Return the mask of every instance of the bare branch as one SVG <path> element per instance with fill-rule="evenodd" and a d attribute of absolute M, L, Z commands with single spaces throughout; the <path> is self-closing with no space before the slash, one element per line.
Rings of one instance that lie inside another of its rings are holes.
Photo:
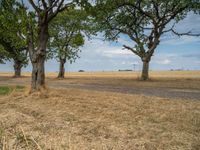
<path fill-rule="evenodd" d="M 56 0 L 52 1 L 49 1 L 49 8 L 46 10 L 52 12 L 54 11 L 52 9 L 56 6 L 59 1 L 59 0 L 54 1 Z"/>
<path fill-rule="evenodd" d="M 136 50 L 135 50 L 132 48 L 128 46 L 124 45 L 123 46 L 124 48 L 129 50 L 136 54 L 137 55 L 141 57 L 140 53 Z"/>
<path fill-rule="evenodd" d="M 43 5 L 44 9 L 47 9 L 47 2 L 46 4 L 45 0 L 41 0 Z"/>
<path fill-rule="evenodd" d="M 36 6 L 36 5 L 33 0 L 29 0 L 29 1 L 32 6 L 36 11 L 38 14 L 40 12 L 40 8 Z"/>
<path fill-rule="evenodd" d="M 163 31 L 162 32 L 162 33 L 166 33 L 172 31 L 173 31 L 174 28 L 176 24 L 175 22 L 170 29 Z"/>
<path fill-rule="evenodd" d="M 185 33 L 179 33 L 177 32 L 173 29 L 171 30 L 175 35 L 180 36 L 184 36 L 185 35 L 190 36 L 194 36 L 199 37 L 200 35 L 200 33 L 196 34 L 195 34 L 190 31 L 189 31 Z"/>
<path fill-rule="evenodd" d="M 58 13 L 63 11 L 72 5 L 73 5 L 73 2 L 71 2 L 67 4 L 64 4 L 66 5 L 62 7 L 62 6 L 64 2 L 64 0 L 62 0 L 59 4 L 56 10 L 54 11 L 56 12 L 54 12 L 49 16 L 48 21 L 49 22 L 55 17 L 56 17 Z M 55 1 L 55 3 L 56 3 L 56 2 Z"/>

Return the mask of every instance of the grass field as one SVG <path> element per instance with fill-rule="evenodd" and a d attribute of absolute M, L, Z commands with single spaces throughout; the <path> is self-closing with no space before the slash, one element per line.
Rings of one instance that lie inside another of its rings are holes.
<path fill-rule="evenodd" d="M 133 94 L 127 94 L 112 92 L 69 88 L 61 89 L 50 88 L 42 92 L 32 94 L 28 94 L 28 89 L 21 86 L 16 86 L 19 82 L 27 86 L 30 80 L 30 74 L 26 73 L 23 78 L 13 79 L 10 73 L 0 73 L 0 83 L 16 84 L 15 87 L 6 85 L 0 87 L 0 93 L 3 92 L 0 96 L 0 149 L 8 150 L 9 149 L 36 150 L 34 149 L 71 150 L 154 150 L 158 149 L 163 150 L 200 150 L 200 101 L 196 100 L 184 99 L 166 98 Z M 102 72 L 96 73 L 92 72 L 74 73 L 66 73 L 66 79 L 58 80 L 55 73 L 48 74 L 47 83 L 58 84 L 64 83 L 89 85 L 90 84 L 107 85 L 115 87 L 121 86 L 143 88 L 141 87 L 158 88 L 165 87 L 170 88 L 191 89 L 199 91 L 200 87 L 200 71 L 180 72 L 171 71 L 169 72 L 151 72 L 151 81 L 143 82 L 138 80 L 138 73 L 126 72 Z M 15 89 L 5 93 L 6 89 Z"/>

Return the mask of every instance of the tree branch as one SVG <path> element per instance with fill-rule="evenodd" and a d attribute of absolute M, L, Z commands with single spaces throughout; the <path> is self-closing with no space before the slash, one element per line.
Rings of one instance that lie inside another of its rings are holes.
<path fill-rule="evenodd" d="M 122 46 L 126 49 L 127 49 L 131 51 L 140 57 L 141 57 L 140 53 L 136 50 L 135 50 L 132 48 L 128 46 L 124 45 Z"/>
<path fill-rule="evenodd" d="M 47 2 L 46 4 L 45 0 L 41 0 L 43 5 L 44 9 L 47 9 Z"/>
<path fill-rule="evenodd" d="M 190 31 L 189 31 L 185 33 L 179 33 L 177 32 L 173 29 L 171 30 L 175 35 L 180 36 L 184 36 L 185 35 L 190 36 L 194 36 L 199 37 L 200 36 L 200 32 L 199 34 L 195 34 Z"/>
<path fill-rule="evenodd" d="M 29 1 L 32 6 L 36 11 L 38 14 L 40 12 L 40 8 L 36 6 L 36 5 L 33 0 L 29 0 Z"/>
<path fill-rule="evenodd" d="M 62 7 L 62 6 L 64 2 L 64 0 L 62 0 L 59 4 L 56 10 L 54 10 L 56 11 L 52 13 L 48 18 L 48 22 L 50 22 L 55 16 L 56 18 L 56 16 L 58 13 L 63 11 L 73 4 L 73 2 L 71 2 L 67 4 L 64 4 L 66 5 Z M 57 2 L 56 0 L 55 4 Z"/>

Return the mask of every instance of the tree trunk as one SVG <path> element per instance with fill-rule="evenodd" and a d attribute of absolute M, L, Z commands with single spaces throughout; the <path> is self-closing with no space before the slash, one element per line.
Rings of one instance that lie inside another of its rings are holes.
<path fill-rule="evenodd" d="M 64 66 L 66 62 L 66 59 L 61 59 L 60 57 L 60 64 L 59 71 L 58 78 L 64 78 L 65 74 L 65 67 Z"/>
<path fill-rule="evenodd" d="M 18 78 L 16 77 L 21 77 L 21 70 L 22 66 L 23 66 L 21 61 L 17 60 L 14 60 L 14 65 L 13 65 L 15 73 L 14 76 L 14 77 Z"/>
<path fill-rule="evenodd" d="M 44 65 L 45 59 L 41 57 L 42 58 L 38 58 L 38 61 L 36 63 L 32 63 L 32 80 L 31 84 L 32 83 L 31 85 L 32 89 L 37 90 L 41 89 L 39 88 L 44 88 L 45 86 L 45 69 Z"/>
<path fill-rule="evenodd" d="M 39 39 L 37 48 L 33 55 L 32 62 L 32 68 L 33 66 L 32 73 L 32 86 L 31 84 L 32 90 L 40 90 L 40 88 L 44 88 L 45 86 L 45 66 L 46 48 L 47 44 L 49 35 L 48 34 L 48 24 L 40 24 L 38 31 L 38 37 Z"/>
<path fill-rule="evenodd" d="M 149 78 L 149 61 L 143 61 L 143 65 L 141 79 L 144 80 L 148 80 Z"/>

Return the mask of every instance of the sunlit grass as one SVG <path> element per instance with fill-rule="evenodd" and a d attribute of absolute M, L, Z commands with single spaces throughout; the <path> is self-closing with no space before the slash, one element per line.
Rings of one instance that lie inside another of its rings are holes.
<path fill-rule="evenodd" d="M 15 86 L 0 86 L 0 95 L 6 95 L 10 94 L 13 90 L 20 90 L 24 89 L 24 86 L 20 86 L 19 85 Z"/>

